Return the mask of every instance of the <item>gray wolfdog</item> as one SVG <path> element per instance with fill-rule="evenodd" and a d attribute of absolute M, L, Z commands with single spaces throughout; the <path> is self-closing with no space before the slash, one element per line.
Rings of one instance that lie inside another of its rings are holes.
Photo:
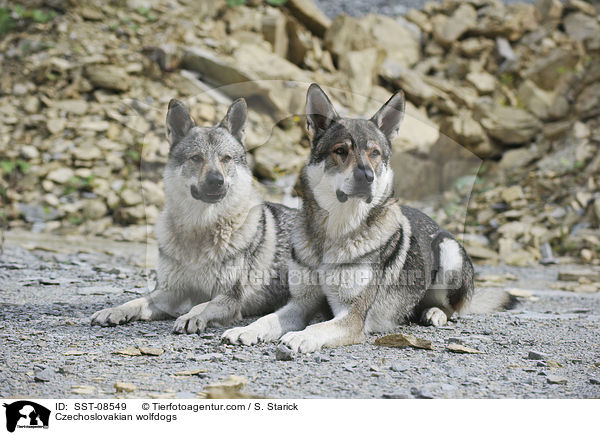
<path fill-rule="evenodd" d="M 164 171 L 166 202 L 156 227 L 159 249 L 158 280 L 156 290 L 147 296 L 133 300 L 122 305 L 96 312 L 90 320 L 93 325 L 111 326 L 135 320 L 153 320 L 177 317 L 173 329 L 175 333 L 197 333 L 212 325 L 224 325 L 247 316 L 266 314 L 282 306 L 290 296 L 285 273 L 290 256 L 289 234 L 296 211 L 283 206 L 264 202 L 253 186 L 252 176 L 247 164 L 243 138 L 247 115 L 247 107 L 243 98 L 233 102 L 223 120 L 216 126 L 207 128 L 197 127 L 182 103 L 176 100 L 170 100 L 167 118 L 167 135 L 170 145 L 168 162 Z"/>
<path fill-rule="evenodd" d="M 393 95 L 370 120 L 339 117 L 329 99 L 319 86 L 312 84 L 308 91 L 306 108 L 307 128 L 311 141 L 311 156 L 301 175 L 302 208 L 295 220 L 291 238 L 292 256 L 288 273 L 291 298 L 287 305 L 247 326 L 230 329 L 222 337 L 232 343 L 248 344 L 279 339 L 295 351 L 312 352 L 324 347 L 333 347 L 363 342 L 368 333 L 387 331 L 411 318 L 428 325 L 441 326 L 455 311 L 485 312 L 500 308 L 511 302 L 507 293 L 474 293 L 472 264 L 464 249 L 451 234 L 443 230 L 429 217 L 417 210 L 401 205 L 393 197 L 393 172 L 390 167 L 391 141 L 398 131 L 404 112 L 404 98 L 402 92 Z M 306 326 L 314 316 L 327 303 L 334 316 L 331 320 Z"/>

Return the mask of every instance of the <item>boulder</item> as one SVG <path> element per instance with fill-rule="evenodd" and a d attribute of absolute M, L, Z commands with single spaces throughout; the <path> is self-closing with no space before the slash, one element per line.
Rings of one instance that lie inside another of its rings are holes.
<path fill-rule="evenodd" d="M 307 28 L 317 36 L 322 38 L 325 34 L 331 24 L 331 20 L 310 0 L 287 0 L 285 6 L 298 21 L 299 21 Z"/>
<path fill-rule="evenodd" d="M 360 51 L 369 48 L 374 47 L 376 44 L 374 39 L 369 32 L 360 21 L 356 18 L 345 15 L 340 15 L 334 19 L 324 36 L 324 42 L 325 46 L 331 53 L 336 61 L 343 54 L 350 51 Z"/>
<path fill-rule="evenodd" d="M 353 108 L 356 112 L 360 113 L 364 111 L 365 97 L 369 97 L 383 54 L 378 48 L 370 48 L 364 50 L 347 52 L 340 56 L 339 65 L 339 70 L 344 74 L 344 78 L 348 87 L 351 91 L 350 100 Z"/>
<path fill-rule="evenodd" d="M 269 9 L 267 13 L 262 18 L 262 30 L 263 38 L 271 44 L 274 53 L 281 57 L 285 58 L 288 50 L 288 35 L 286 29 L 286 16 L 278 9 Z"/>
<path fill-rule="evenodd" d="M 517 96 L 521 104 L 530 112 L 540 119 L 545 120 L 549 119 L 552 111 L 555 95 L 551 92 L 540 89 L 530 80 L 524 80 L 518 88 Z"/>
<path fill-rule="evenodd" d="M 386 58 L 393 62 L 406 66 L 412 66 L 420 59 L 420 41 L 418 37 L 405 26 L 401 25 L 398 21 L 386 16 L 370 14 L 361 19 L 361 23 L 368 29 L 377 46 L 381 47 L 385 50 Z"/>
<path fill-rule="evenodd" d="M 480 72 L 472 72 L 468 73 L 466 77 L 467 81 L 473 85 L 477 89 L 480 94 L 488 94 L 494 91 L 498 85 L 496 78 L 492 75 L 484 71 Z"/>
<path fill-rule="evenodd" d="M 593 38 L 600 33 L 600 25 L 596 17 L 587 15 L 581 12 L 574 12 L 569 14 L 563 19 L 563 23 L 566 33 L 572 38 L 576 40 L 583 41 Z"/>
<path fill-rule="evenodd" d="M 523 144 L 529 141 L 541 130 L 542 124 L 536 117 L 523 109 L 495 104 L 491 109 L 486 111 L 485 116 L 480 120 L 481 124 L 489 135 L 504 144 L 511 145 Z"/>
<path fill-rule="evenodd" d="M 407 102 L 405 106 L 405 115 L 400 128 L 398 135 L 392 144 L 394 152 L 401 152 L 411 150 L 423 155 L 428 155 L 432 146 L 438 141 L 439 135 L 439 130 L 436 124 L 432 120 L 428 118 L 426 111 L 417 109 L 412 103 Z"/>
<path fill-rule="evenodd" d="M 433 36 L 436 42 L 443 46 L 447 47 L 456 41 L 469 30 L 474 27 L 477 21 L 477 13 L 474 7 L 467 3 L 463 3 L 458 7 L 450 17 L 441 14 L 433 17 L 432 22 Z"/>

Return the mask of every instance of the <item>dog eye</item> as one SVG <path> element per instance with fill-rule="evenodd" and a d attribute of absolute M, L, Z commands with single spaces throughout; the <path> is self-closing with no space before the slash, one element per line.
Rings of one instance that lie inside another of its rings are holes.
<path fill-rule="evenodd" d="M 232 159 L 233 158 L 229 155 L 225 155 L 224 157 L 223 155 L 222 161 L 223 163 L 227 163 L 231 161 Z"/>
<path fill-rule="evenodd" d="M 194 155 L 190 157 L 191 160 L 195 162 L 200 162 L 202 161 L 202 157 L 199 155 Z"/>
<path fill-rule="evenodd" d="M 334 153 L 341 156 L 345 156 L 349 153 L 348 152 L 345 148 L 341 147 L 334 149 Z"/>
<path fill-rule="evenodd" d="M 377 157 L 381 155 L 379 154 L 381 154 L 379 150 L 375 149 L 376 150 L 371 151 L 370 155 L 372 156 L 370 157 Z"/>

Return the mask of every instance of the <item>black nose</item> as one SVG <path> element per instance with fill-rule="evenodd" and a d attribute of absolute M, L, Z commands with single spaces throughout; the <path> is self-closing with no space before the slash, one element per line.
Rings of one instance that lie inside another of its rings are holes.
<path fill-rule="evenodd" d="M 354 178 L 357 183 L 364 183 L 371 184 L 374 179 L 374 174 L 371 168 L 367 166 L 358 165 L 355 169 L 353 174 Z"/>
<path fill-rule="evenodd" d="M 219 172 L 215 171 L 212 171 L 207 174 L 205 181 L 206 185 L 213 188 L 217 188 L 222 187 L 224 183 L 224 179 L 223 175 Z"/>

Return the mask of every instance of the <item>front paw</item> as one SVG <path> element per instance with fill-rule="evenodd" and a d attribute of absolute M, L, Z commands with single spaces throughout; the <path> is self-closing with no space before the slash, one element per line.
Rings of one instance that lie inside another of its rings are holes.
<path fill-rule="evenodd" d="M 323 344 L 315 334 L 305 330 L 301 331 L 296 331 L 285 334 L 281 339 L 281 343 L 286 345 L 291 348 L 294 352 L 307 353 L 314 352 L 320 350 Z"/>
<path fill-rule="evenodd" d="M 191 334 L 200 332 L 204 331 L 207 325 L 205 320 L 203 319 L 201 315 L 191 315 L 187 314 L 183 315 L 176 319 L 173 329 L 173 333 L 178 334 Z"/>
<path fill-rule="evenodd" d="M 113 308 L 109 308 L 98 311 L 91 316 L 91 325 L 98 325 L 106 327 L 110 326 L 114 326 L 126 323 L 133 320 L 133 313 L 129 310 L 125 308 L 119 307 L 115 307 Z"/>
<path fill-rule="evenodd" d="M 260 332 L 257 328 L 253 328 L 251 324 L 250 326 L 232 328 L 224 332 L 222 336 L 222 340 L 230 343 L 231 344 L 252 345 L 256 344 L 261 341 Z"/>

